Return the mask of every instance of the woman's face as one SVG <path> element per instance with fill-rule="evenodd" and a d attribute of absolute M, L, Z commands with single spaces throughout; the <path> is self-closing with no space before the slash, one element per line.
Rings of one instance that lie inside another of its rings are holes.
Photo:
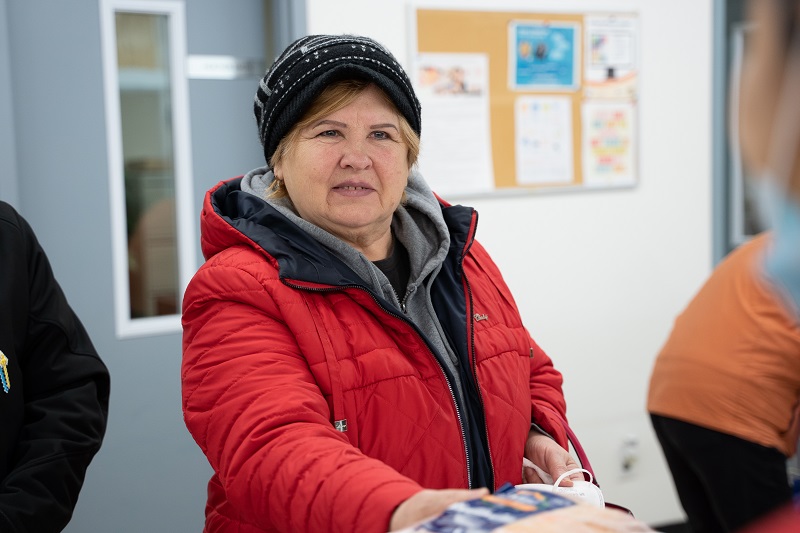
<path fill-rule="evenodd" d="M 364 253 L 372 260 L 376 246 L 386 252 L 391 245 L 390 225 L 393 213 L 398 206 L 407 183 L 409 171 L 407 159 L 408 148 L 401 138 L 398 114 L 375 85 L 370 85 L 347 106 L 319 119 L 302 130 L 296 142 L 274 167 L 275 178 L 283 180 L 289 196 L 299 215 L 304 219 L 326 230 Z"/>

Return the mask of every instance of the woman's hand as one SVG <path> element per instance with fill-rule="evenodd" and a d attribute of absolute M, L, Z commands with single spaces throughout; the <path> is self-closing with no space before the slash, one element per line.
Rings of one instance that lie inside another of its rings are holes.
<path fill-rule="evenodd" d="M 480 498 L 488 494 L 487 488 L 469 490 L 463 489 L 423 490 L 406 500 L 397 507 L 392 516 L 390 523 L 390 531 L 396 531 L 413 525 L 427 518 L 437 515 L 445 510 L 450 505 L 457 502 Z"/>
<path fill-rule="evenodd" d="M 548 474 L 555 480 L 569 470 L 580 468 L 580 466 L 569 453 L 550 437 L 535 430 L 531 429 L 525 445 L 524 456 Z M 534 469 L 528 466 L 523 466 L 523 483 L 530 483 L 546 483 Z M 576 472 L 561 481 L 561 486 L 572 487 L 572 480 L 580 481 L 584 479 L 582 472 Z"/>

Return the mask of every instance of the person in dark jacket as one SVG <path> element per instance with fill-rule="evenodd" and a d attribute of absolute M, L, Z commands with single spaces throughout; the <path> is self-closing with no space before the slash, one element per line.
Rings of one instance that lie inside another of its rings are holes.
<path fill-rule="evenodd" d="M 46 255 L 27 221 L 9 204 L 0 201 L 0 351 L 0 532 L 50 533 L 62 531 L 71 518 L 89 464 L 100 448 L 107 422 L 109 394 L 109 374 L 80 321 L 71 308 L 54 276 Z"/>

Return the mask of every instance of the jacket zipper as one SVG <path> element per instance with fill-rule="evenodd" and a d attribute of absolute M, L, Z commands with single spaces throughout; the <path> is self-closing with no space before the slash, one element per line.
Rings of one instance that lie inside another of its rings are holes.
<path fill-rule="evenodd" d="M 325 288 L 317 287 L 310 287 L 294 284 L 281 277 L 281 281 L 287 286 L 291 288 L 313 292 L 334 292 L 350 288 L 362 291 L 371 297 L 378 307 L 385 311 L 386 313 L 399 319 L 411 325 L 417 333 L 422 339 L 424 344 L 428 348 L 428 352 L 436 362 L 448 387 L 450 394 L 457 416 L 464 449 L 466 458 L 468 489 L 473 488 L 470 464 L 471 459 L 461 412 L 453 390 L 453 387 L 441 363 L 435 355 L 433 351 L 425 340 L 423 335 L 419 333 L 417 326 L 405 317 L 383 306 L 371 292 L 362 286 L 351 284 Z M 405 311 L 405 304 L 400 303 L 404 313 Z"/>
<path fill-rule="evenodd" d="M 408 296 L 408 291 L 406 291 L 406 295 L 404 296 L 402 300 L 401 300 L 399 295 L 396 290 L 392 286 L 392 290 L 400 306 L 400 308 L 404 315 L 407 314 L 407 311 L 405 302 Z M 376 299 L 376 303 L 378 303 L 377 301 Z"/>
<path fill-rule="evenodd" d="M 478 214 L 473 209 L 470 226 L 459 263 L 467 293 L 469 308 L 466 317 L 469 329 L 469 352 L 468 356 L 472 359 L 471 363 L 475 387 L 477 391 L 481 410 L 484 414 L 484 420 L 483 427 L 486 443 L 491 476 L 492 476 L 491 483 L 494 486 L 496 477 L 492 457 L 482 391 L 478 382 L 477 369 L 477 360 L 475 352 L 474 337 L 474 326 L 475 322 L 474 315 L 473 296 L 470 283 L 463 268 L 463 259 L 467 254 L 473 242 L 478 219 Z M 488 487 L 493 491 L 495 487 Z M 472 480 L 470 480 L 470 487 L 471 489 Z"/>

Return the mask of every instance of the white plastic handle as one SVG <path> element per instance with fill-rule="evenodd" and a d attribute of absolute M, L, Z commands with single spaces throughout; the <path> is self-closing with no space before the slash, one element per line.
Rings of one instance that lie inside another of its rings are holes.
<path fill-rule="evenodd" d="M 558 487 L 563 479 L 577 472 L 586 472 L 589 476 L 589 482 L 592 483 L 593 481 L 593 477 L 592 473 L 588 470 L 581 468 L 576 468 L 563 473 L 555 482 L 553 486 Z"/>

